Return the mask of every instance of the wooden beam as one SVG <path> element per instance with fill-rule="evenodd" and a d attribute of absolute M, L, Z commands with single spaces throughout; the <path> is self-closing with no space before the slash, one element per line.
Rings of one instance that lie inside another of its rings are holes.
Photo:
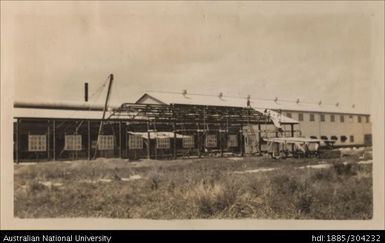
<path fill-rule="evenodd" d="M 15 154 L 16 158 L 14 159 L 16 159 L 16 163 L 19 163 L 20 161 L 20 156 L 19 151 L 20 153 L 20 147 L 19 142 L 20 144 L 19 140 L 20 141 L 19 135 L 20 129 L 20 121 L 18 118 L 16 121 L 16 128 L 14 129 L 16 129 L 15 133 L 16 131 L 16 136 L 15 140 L 16 146 L 15 150 L 16 148 Z"/>
<path fill-rule="evenodd" d="M 222 158 L 224 153 L 223 148 L 223 129 L 222 131 L 223 127 L 221 122 L 220 125 L 219 134 L 220 150 L 220 155 Z"/>
<path fill-rule="evenodd" d="M 119 125 L 119 157 L 122 158 L 122 123 L 120 120 Z"/>
<path fill-rule="evenodd" d="M 244 154 L 244 145 L 245 147 L 243 136 L 243 125 L 241 122 L 240 131 L 239 129 L 240 139 L 240 143 L 241 155 L 243 158 Z"/>
<path fill-rule="evenodd" d="M 176 124 L 174 121 L 173 126 L 173 133 L 174 137 L 173 148 L 173 158 L 176 159 L 177 157 L 177 143 L 176 128 Z"/>
<path fill-rule="evenodd" d="M 88 132 L 87 132 L 88 148 L 87 150 L 88 154 L 88 160 L 92 159 L 91 158 L 91 133 L 90 129 L 91 131 L 90 125 L 91 121 L 89 119 L 87 123 L 87 128 Z"/>
<path fill-rule="evenodd" d="M 261 124 L 258 124 L 258 130 L 259 144 L 258 143 L 259 154 L 263 153 L 262 152 L 261 149 L 262 151 L 262 145 L 261 147 L 262 143 L 261 145 L 262 141 L 261 130 Z"/>
<path fill-rule="evenodd" d="M 198 156 L 200 159 L 201 155 L 201 142 L 199 128 L 200 130 L 199 123 L 197 123 L 197 138 L 198 148 L 197 153 L 198 151 Z"/>
<path fill-rule="evenodd" d="M 150 159 L 151 156 L 150 155 L 151 152 L 150 147 L 151 146 L 150 141 L 151 143 L 150 134 L 150 121 L 147 121 L 147 136 L 148 140 L 147 149 L 147 159 Z"/>
<path fill-rule="evenodd" d="M 56 122 L 57 121 L 53 120 L 53 153 L 52 151 L 53 155 L 52 157 L 54 162 L 56 159 Z"/>
<path fill-rule="evenodd" d="M 47 127 L 47 160 L 50 160 L 50 120 L 48 120 L 47 123 L 48 124 Z"/>
<path fill-rule="evenodd" d="M 125 136 L 124 134 L 125 148 L 125 158 L 128 158 L 128 137 L 127 124 L 125 124 L 124 127 L 124 132 Z M 136 158 L 136 152 L 135 154 L 135 160 Z"/>
<path fill-rule="evenodd" d="M 291 130 L 291 137 L 294 137 L 294 124 L 290 124 Z M 294 148 L 294 144 L 292 144 L 291 148 L 292 146 L 292 152 L 294 152 L 295 146 Z"/>
<path fill-rule="evenodd" d="M 96 146 L 94 157 L 95 158 L 96 158 L 98 149 L 99 137 L 101 134 L 103 127 L 103 123 L 105 119 L 105 115 L 108 107 L 108 104 L 111 92 L 111 89 L 114 77 L 113 74 L 110 74 L 109 77 L 109 83 L 108 87 L 107 94 L 103 111 L 102 119 L 101 119 L 98 132 L 98 136 Z"/>
<path fill-rule="evenodd" d="M 155 144 L 154 151 L 155 159 L 158 159 L 157 152 L 158 152 L 157 149 L 158 151 L 157 146 L 157 140 L 155 137 Z M 155 119 L 153 124 L 154 126 L 154 130 L 156 133 L 157 134 L 156 120 Z"/>

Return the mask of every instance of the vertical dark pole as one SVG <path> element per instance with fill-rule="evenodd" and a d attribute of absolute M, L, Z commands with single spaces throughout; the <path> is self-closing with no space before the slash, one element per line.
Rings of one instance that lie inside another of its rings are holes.
<path fill-rule="evenodd" d="M 103 127 L 103 123 L 105 119 L 105 115 L 108 107 L 108 104 L 111 93 L 111 89 L 114 78 L 114 76 L 115 75 L 111 74 L 109 76 L 109 84 L 107 92 L 107 96 L 105 102 L 104 108 L 103 111 L 102 120 L 100 122 L 98 133 L 97 141 L 96 143 L 96 147 L 94 157 L 95 159 L 97 154 L 98 149 L 99 137 L 101 134 Z"/>
<path fill-rule="evenodd" d="M 150 146 L 150 140 L 151 142 L 150 135 L 150 130 L 149 132 L 150 128 L 150 123 L 151 122 L 147 121 L 147 135 L 148 139 L 147 152 L 147 159 L 150 159 L 150 151 L 151 153 Z"/>
<path fill-rule="evenodd" d="M 57 160 L 56 159 L 56 122 L 57 121 L 53 120 L 53 161 Z"/>
<path fill-rule="evenodd" d="M 158 142 L 157 139 L 157 130 L 156 125 L 156 121 L 154 118 L 154 131 L 156 135 L 155 142 L 155 146 L 154 151 L 155 159 L 158 159 L 157 154 L 158 150 L 157 152 L 158 149 L 157 148 L 158 143 L 157 145 Z"/>
<path fill-rule="evenodd" d="M 262 140 L 261 131 L 261 124 L 258 124 L 258 134 L 259 140 L 258 147 L 260 155 L 262 152 L 261 149 L 262 151 L 262 145 L 261 147 L 262 143 L 261 145 Z"/>
<path fill-rule="evenodd" d="M 156 137 L 155 139 L 155 143 L 154 154 L 156 161 L 158 158 L 158 151 L 157 144 L 158 142 Z"/>
<path fill-rule="evenodd" d="M 84 98 L 85 102 L 88 102 L 88 84 L 86 81 L 84 84 Z"/>
<path fill-rule="evenodd" d="M 219 134 L 220 144 L 220 153 L 222 158 L 223 156 L 223 151 L 224 153 L 223 148 L 223 132 L 222 127 L 223 129 L 222 123 L 220 123 L 220 130 Z"/>
<path fill-rule="evenodd" d="M 47 160 L 50 160 L 50 120 L 48 120 L 47 133 Z"/>
<path fill-rule="evenodd" d="M 174 137 L 173 150 L 173 156 L 175 160 L 177 156 L 177 139 L 176 128 L 176 124 L 174 121 L 173 126 L 173 133 Z"/>
<path fill-rule="evenodd" d="M 20 162 L 19 147 L 20 149 L 19 144 L 20 137 L 19 139 L 20 126 L 20 122 L 18 118 L 17 117 L 16 124 L 16 136 L 15 140 L 16 144 L 16 154 L 15 152 L 16 158 L 16 162 L 18 163 Z"/>
<path fill-rule="evenodd" d="M 197 153 L 198 151 L 198 158 L 202 157 L 201 156 L 201 141 L 199 127 L 199 123 L 197 123 L 197 140 L 198 148 Z"/>
<path fill-rule="evenodd" d="M 126 158 L 128 158 L 128 137 L 127 126 L 127 122 L 124 126 L 124 135 L 125 133 L 124 138 L 125 143 L 124 156 Z M 135 155 L 135 160 L 136 158 L 136 153 Z"/>
<path fill-rule="evenodd" d="M 91 132 L 90 123 L 91 123 L 89 119 L 88 121 L 87 127 L 88 133 L 87 132 L 88 148 L 88 160 L 92 159 L 91 158 Z"/>
<path fill-rule="evenodd" d="M 291 128 L 291 137 L 294 137 L 294 124 L 290 124 Z M 292 146 L 292 152 L 294 152 L 294 144 L 292 144 L 291 148 Z"/>
<path fill-rule="evenodd" d="M 243 136 L 243 123 L 241 123 L 239 132 L 240 138 L 240 143 L 241 155 L 243 158 L 244 154 L 244 145 L 245 147 Z"/>
<path fill-rule="evenodd" d="M 122 158 L 122 123 L 123 122 L 119 121 L 119 157 Z"/>

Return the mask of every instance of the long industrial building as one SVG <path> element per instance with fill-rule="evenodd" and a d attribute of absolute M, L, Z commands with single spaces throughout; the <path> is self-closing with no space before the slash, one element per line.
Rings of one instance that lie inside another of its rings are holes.
<path fill-rule="evenodd" d="M 285 137 L 305 137 L 336 141 L 336 145 L 345 146 L 366 146 L 371 144 L 371 126 L 369 114 L 359 113 L 352 108 L 347 110 L 338 105 L 333 106 L 308 104 L 300 102 L 284 102 L 277 99 L 273 101 L 253 99 L 252 97 L 241 98 L 225 96 L 221 93 L 217 95 L 206 95 L 190 94 L 185 91 L 179 93 L 151 92 L 146 93 L 133 103 L 124 103 L 118 107 L 112 107 L 108 110 L 106 118 L 102 120 L 103 108 L 86 104 L 50 103 L 28 103 L 16 102 L 14 106 L 14 158 L 16 162 L 27 161 L 91 159 L 100 157 L 138 159 L 143 158 L 160 159 L 209 156 L 239 156 L 259 154 L 267 150 L 264 138 Z M 278 131 L 275 117 L 279 120 L 280 129 Z"/>

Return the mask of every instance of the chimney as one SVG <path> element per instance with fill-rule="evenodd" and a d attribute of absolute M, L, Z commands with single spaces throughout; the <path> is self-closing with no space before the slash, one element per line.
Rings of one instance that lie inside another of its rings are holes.
<path fill-rule="evenodd" d="M 87 102 L 88 102 L 88 84 L 86 81 L 84 84 L 84 101 Z"/>

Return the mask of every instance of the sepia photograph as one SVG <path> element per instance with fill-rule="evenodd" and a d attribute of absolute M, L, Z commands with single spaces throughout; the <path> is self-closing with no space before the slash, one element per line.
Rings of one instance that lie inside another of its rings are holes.
<path fill-rule="evenodd" d="M 307 224 L 305 220 L 334 222 L 355 220 L 355 227 L 384 227 L 384 161 L 383 157 L 384 111 L 384 1 L 354 1 L 310 2 L 280 1 L 84 1 L 1 1 L 1 121 L 2 225 L 14 225 L 25 220 L 33 227 L 33 220 L 81 219 L 120 220 L 149 220 L 157 222 L 226 220 L 249 223 L 269 221 L 269 226 L 288 224 L 287 220 Z M 205 228 L 197 222 L 194 228 Z"/>

